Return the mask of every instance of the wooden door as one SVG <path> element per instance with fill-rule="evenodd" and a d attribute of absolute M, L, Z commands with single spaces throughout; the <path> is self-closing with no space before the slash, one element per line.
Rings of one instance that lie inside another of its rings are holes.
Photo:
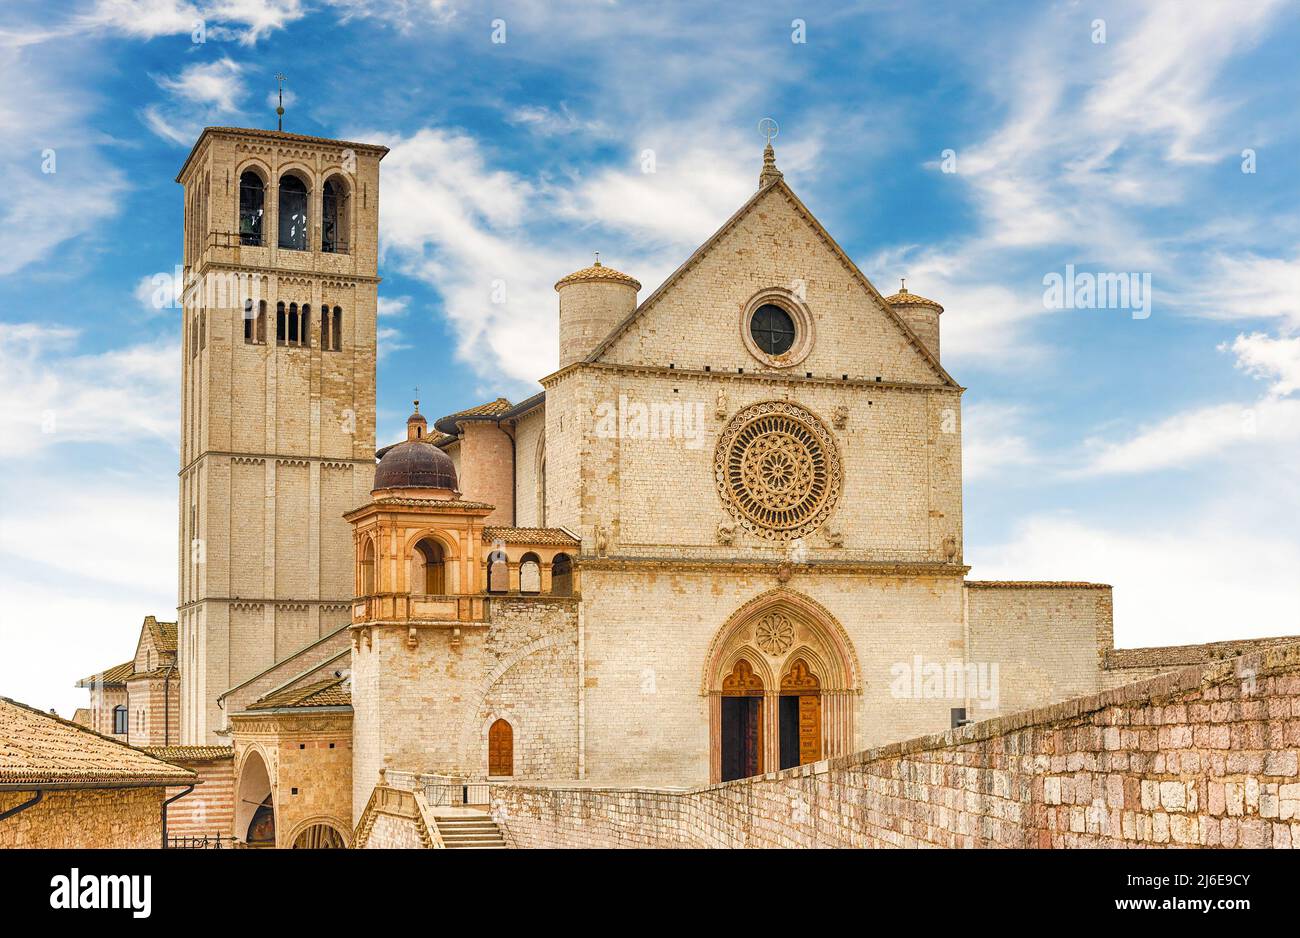
<path fill-rule="evenodd" d="M 513 776 L 513 731 L 511 726 L 505 719 L 498 719 L 490 726 L 488 736 L 489 762 L 488 775 L 493 776 Z"/>
<path fill-rule="evenodd" d="M 820 699 L 818 695 L 809 694 L 799 696 L 799 757 L 800 765 L 818 761 L 821 757 L 821 726 Z"/>

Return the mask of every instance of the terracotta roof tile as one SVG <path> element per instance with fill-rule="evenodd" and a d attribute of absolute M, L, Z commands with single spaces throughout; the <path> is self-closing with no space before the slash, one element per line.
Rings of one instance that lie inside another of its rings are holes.
<path fill-rule="evenodd" d="M 351 706 L 351 698 L 349 690 L 345 687 L 346 677 L 337 677 L 301 686 L 295 686 L 266 695 L 249 706 L 248 710 L 262 710 L 307 707 L 324 707 Z"/>
<path fill-rule="evenodd" d="M 86 677 L 77 682 L 75 686 L 80 687 L 91 687 L 96 685 L 109 686 L 124 686 L 125 680 L 134 674 L 134 660 L 112 667 L 100 673 Z"/>
<path fill-rule="evenodd" d="M 188 783 L 194 780 L 195 773 L 156 758 L 142 751 L 69 721 L 6 698 L 0 698 L 0 784 L 43 784 L 108 782 L 153 784 Z"/>
<path fill-rule="evenodd" d="M 633 286 L 638 292 L 641 288 L 641 283 L 631 276 L 598 263 L 571 273 L 557 281 L 554 287 L 558 290 L 561 286 L 577 282 L 614 282 L 627 284 Z"/>
<path fill-rule="evenodd" d="M 179 745 L 155 747 L 141 747 L 143 751 L 154 757 L 170 762 L 208 761 L 234 758 L 234 746 Z"/>
<path fill-rule="evenodd" d="M 581 542 L 566 530 L 557 528 L 515 527 L 491 526 L 483 529 L 483 541 L 490 543 L 499 540 L 508 544 L 522 544 L 578 546 Z"/>
<path fill-rule="evenodd" d="M 938 302 L 908 291 L 906 287 L 902 287 L 899 292 L 885 298 L 891 306 L 922 305 L 931 306 L 942 312 L 943 308 Z"/>

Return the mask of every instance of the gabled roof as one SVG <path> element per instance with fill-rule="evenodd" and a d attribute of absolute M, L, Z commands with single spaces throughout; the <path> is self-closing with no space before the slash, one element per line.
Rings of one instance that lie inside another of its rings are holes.
<path fill-rule="evenodd" d="M 143 627 L 154 639 L 155 647 L 159 652 L 175 654 L 177 650 L 178 639 L 177 622 L 160 622 L 153 616 L 146 616 Z"/>
<path fill-rule="evenodd" d="M 0 786 L 41 785 L 86 785 L 93 788 L 93 783 L 154 785 L 187 784 L 197 778 L 193 772 L 158 759 L 140 750 L 69 721 L 6 698 L 0 698 Z"/>
<path fill-rule="evenodd" d="M 944 384 L 954 388 L 960 387 L 901 316 L 892 307 L 797 196 L 784 180 L 778 178 L 761 188 L 742 206 L 647 298 L 613 330 L 583 361 L 590 363 L 598 362 L 623 334 L 670 290 L 769 194 L 784 196 L 799 214 L 803 216 L 823 241 L 867 292 L 879 302 L 885 313 L 897 326 L 917 352 L 931 367 Z"/>
<path fill-rule="evenodd" d="M 134 658 L 132 660 L 109 668 L 102 672 L 83 678 L 76 683 L 75 687 L 112 686 L 124 686 L 126 681 L 134 672 Z"/>
<path fill-rule="evenodd" d="M 248 710 L 254 711 L 295 708 L 335 707 L 351 706 L 350 692 L 344 687 L 347 677 L 337 677 L 301 686 L 292 687 L 269 694 L 249 705 Z"/>

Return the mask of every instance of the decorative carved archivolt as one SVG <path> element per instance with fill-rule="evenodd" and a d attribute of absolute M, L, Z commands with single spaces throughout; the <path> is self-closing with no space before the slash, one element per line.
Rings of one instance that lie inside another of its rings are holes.
<path fill-rule="evenodd" d="M 831 434 L 816 416 L 798 404 L 786 401 L 771 401 L 752 405 L 736 415 L 722 431 L 715 453 L 715 479 L 720 498 L 734 517 L 747 529 L 768 540 L 791 540 L 813 531 L 826 520 L 838 499 L 843 482 L 839 452 Z"/>

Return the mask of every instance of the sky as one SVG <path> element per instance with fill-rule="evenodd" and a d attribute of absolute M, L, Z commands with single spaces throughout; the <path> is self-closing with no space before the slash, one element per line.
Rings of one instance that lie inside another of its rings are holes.
<path fill-rule="evenodd" d="M 943 303 L 943 364 L 964 387 L 965 557 L 973 578 L 1087 580 L 1114 584 L 1116 644 L 1127 647 L 1300 633 L 1300 69 L 1300 9 L 1294 0 L 1105 2 L 625 3 L 459 3 L 454 0 L 7 0 L 0 12 L 0 593 L 0 694 L 68 715 L 87 698 L 74 681 L 129 658 L 144 614 L 175 618 L 180 319 L 156 294 L 180 261 L 182 198 L 173 178 L 204 125 L 275 127 L 276 72 L 287 75 L 285 130 L 389 145 L 382 167 L 378 414 L 380 443 L 399 439 L 416 385 L 426 414 L 444 414 L 501 395 L 517 401 L 535 392 L 557 356 L 555 279 L 600 257 L 644 283 L 643 298 L 753 193 L 761 160 L 760 118 L 778 120 L 777 159 L 787 181 L 872 281 L 888 295 L 905 276 L 910 289 Z M 1148 303 L 1061 303 L 1048 288 L 1069 272 L 1123 276 L 1151 286 Z M 490 302 L 494 282 L 505 281 L 507 302 Z"/>

